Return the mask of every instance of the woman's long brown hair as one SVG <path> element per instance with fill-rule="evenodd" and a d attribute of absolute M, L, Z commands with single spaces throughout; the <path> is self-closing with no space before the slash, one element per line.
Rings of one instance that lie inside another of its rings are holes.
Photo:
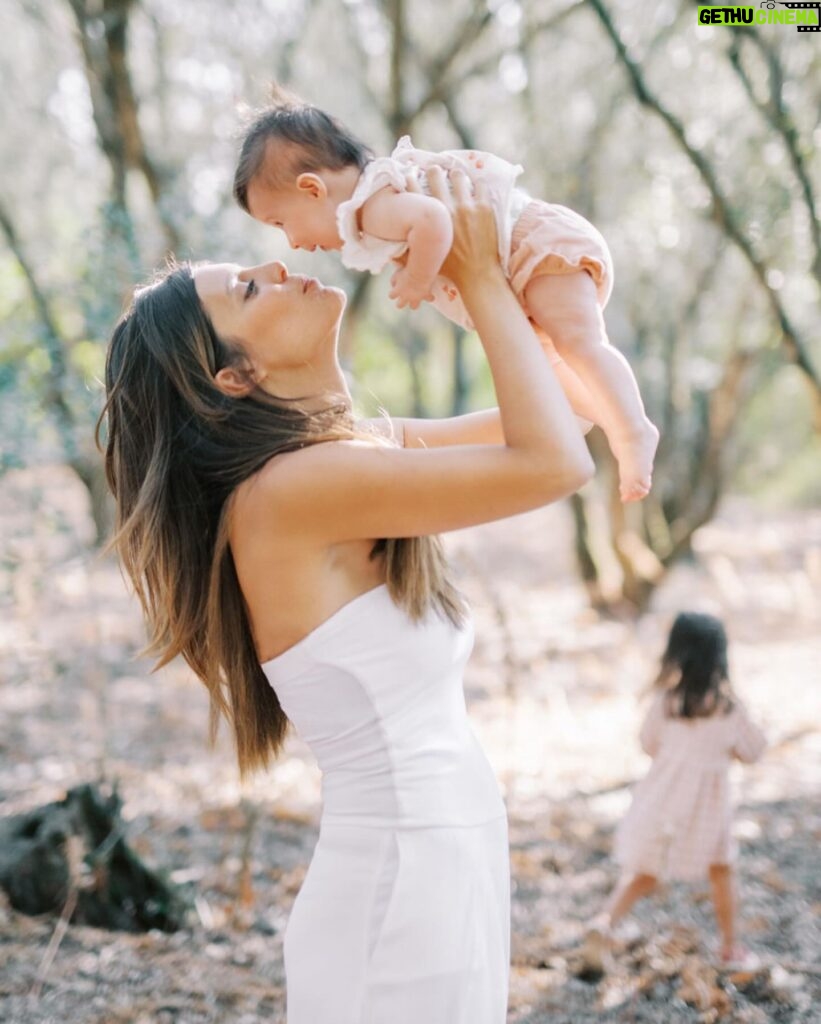
<path fill-rule="evenodd" d="M 108 351 L 105 376 L 106 402 L 97 427 L 97 438 L 106 421 L 105 470 L 118 509 L 113 543 L 142 605 L 149 634 L 148 652 L 158 655 L 158 668 L 180 653 L 209 691 L 211 706 L 210 729 L 212 742 L 221 715 L 232 724 L 241 774 L 266 766 L 280 749 L 289 723 L 260 665 L 228 539 L 231 496 L 239 484 L 262 468 L 273 456 L 311 444 L 362 436 L 343 401 L 330 399 L 320 412 L 307 412 L 296 402 L 276 399 L 257 388 L 243 398 L 228 397 L 215 386 L 215 374 L 221 367 L 242 364 L 242 350 L 218 337 L 198 297 L 189 265 L 178 265 L 138 292 L 114 330 Z M 393 600 L 417 620 L 433 608 L 458 625 L 464 614 L 462 599 L 449 581 L 444 554 L 438 537 L 387 539 L 376 544 L 375 553 L 385 558 L 387 584 Z"/>

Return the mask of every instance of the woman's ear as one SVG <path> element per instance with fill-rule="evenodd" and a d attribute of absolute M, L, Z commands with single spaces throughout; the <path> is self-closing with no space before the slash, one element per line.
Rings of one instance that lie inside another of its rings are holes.
<path fill-rule="evenodd" d="M 239 398 L 247 396 L 255 387 L 255 382 L 250 374 L 235 367 L 225 367 L 217 371 L 214 380 L 219 390 L 230 397 Z"/>
<path fill-rule="evenodd" d="M 313 198 L 322 199 L 327 198 L 328 190 L 324 181 L 318 174 L 311 172 L 304 172 L 299 174 L 296 180 L 296 187 L 304 194 L 306 194 Z"/>

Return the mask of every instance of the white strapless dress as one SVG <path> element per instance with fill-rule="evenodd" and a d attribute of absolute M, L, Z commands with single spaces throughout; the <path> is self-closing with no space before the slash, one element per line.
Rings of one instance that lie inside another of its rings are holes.
<path fill-rule="evenodd" d="M 494 774 L 468 723 L 461 677 L 473 643 L 472 626 L 459 630 L 435 613 L 415 625 L 382 585 L 349 602 L 297 644 L 262 666 L 288 717 L 314 753 L 322 773 L 323 808 L 319 840 L 286 929 L 284 950 L 289 1024 L 505 1024 L 509 963 L 510 888 L 506 813 Z"/>

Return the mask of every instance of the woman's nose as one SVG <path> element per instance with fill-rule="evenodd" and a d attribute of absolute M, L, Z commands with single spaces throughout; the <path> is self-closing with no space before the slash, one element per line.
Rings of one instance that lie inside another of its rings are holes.
<path fill-rule="evenodd" d="M 256 277 L 268 282 L 277 284 L 282 283 L 288 278 L 288 273 L 286 265 L 280 261 L 272 261 L 272 262 L 246 269 L 241 276 L 245 279 Z"/>

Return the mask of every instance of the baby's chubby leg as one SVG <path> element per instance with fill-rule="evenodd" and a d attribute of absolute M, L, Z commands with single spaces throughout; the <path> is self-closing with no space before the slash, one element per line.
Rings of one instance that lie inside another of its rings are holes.
<path fill-rule="evenodd" d="M 596 408 L 595 422 L 601 425 L 619 465 L 620 493 L 623 501 L 641 500 L 650 490 L 653 462 L 658 442 L 658 431 L 646 416 L 636 380 L 628 363 L 621 353 L 609 344 L 593 279 L 584 271 L 564 275 L 541 275 L 531 280 L 525 290 L 525 299 L 530 316 L 551 339 L 558 353 L 581 380 L 591 395 Z"/>
<path fill-rule="evenodd" d="M 576 373 L 559 354 L 546 332 L 534 322 L 534 330 L 541 346 L 550 360 L 551 365 L 576 415 L 593 424 L 600 425 L 597 407 L 589 390 Z"/>

